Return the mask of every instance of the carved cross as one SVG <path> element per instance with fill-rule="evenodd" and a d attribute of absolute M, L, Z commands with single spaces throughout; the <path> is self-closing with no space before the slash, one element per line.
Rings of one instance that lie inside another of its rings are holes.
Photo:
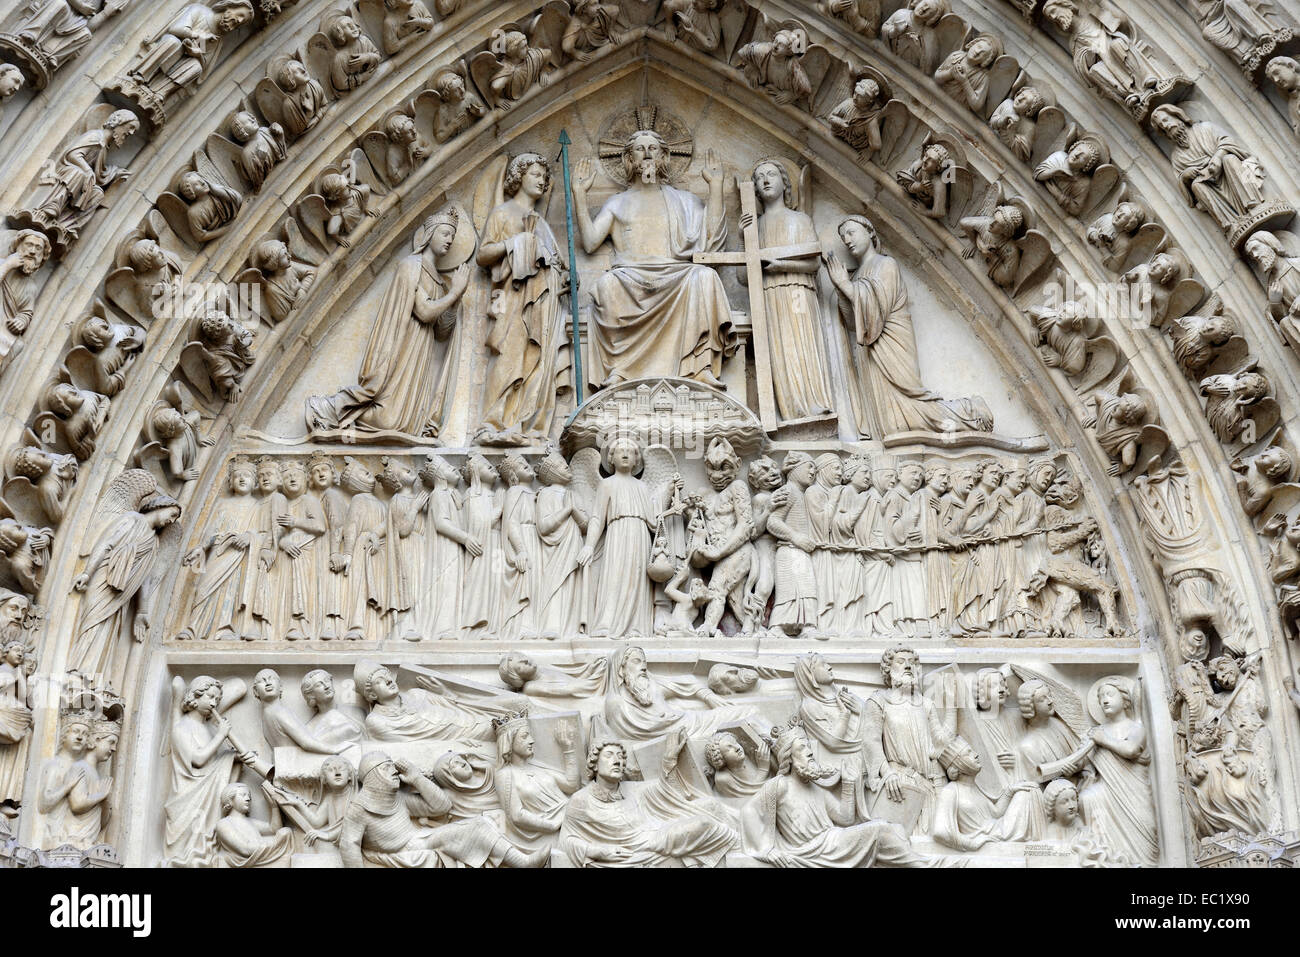
<path fill-rule="evenodd" d="M 821 254 L 821 244 L 816 242 L 787 246 L 762 248 L 759 231 L 756 192 L 751 177 L 737 175 L 737 185 L 740 195 L 742 213 L 750 215 L 752 222 L 743 232 L 743 251 L 699 252 L 693 255 L 694 263 L 710 265 L 736 265 L 746 267 L 760 419 L 764 432 L 773 433 L 779 428 L 772 381 L 762 263 L 766 260 L 812 256 Z"/>

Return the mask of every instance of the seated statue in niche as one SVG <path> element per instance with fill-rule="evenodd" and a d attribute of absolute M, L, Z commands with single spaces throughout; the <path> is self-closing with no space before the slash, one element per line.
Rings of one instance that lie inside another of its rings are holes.
<path fill-rule="evenodd" d="M 251 331 L 220 309 L 211 309 L 193 323 L 194 337 L 181 353 L 181 368 L 189 380 L 207 400 L 218 403 L 238 401 L 242 393 L 242 379 L 256 359 L 252 349 L 254 335 Z"/>
<path fill-rule="evenodd" d="M 856 794 L 859 781 L 847 771 L 840 772 L 817 761 L 811 741 L 798 720 L 773 732 L 771 750 L 780 770 L 776 773 L 742 809 L 742 834 L 746 853 L 777 867 L 833 867 L 922 866 L 947 862 L 941 858 L 928 858 L 913 851 L 907 834 L 896 824 L 883 820 L 858 820 Z"/>
<path fill-rule="evenodd" d="M 808 44 L 807 34 L 801 29 L 778 29 L 769 41 L 753 41 L 742 46 L 735 54 L 736 64 L 742 68 L 750 85 L 767 93 L 777 105 L 805 105 L 810 104 L 813 88 L 801 61 Z"/>
<path fill-rule="evenodd" d="M 1088 208 L 1088 200 L 1094 184 L 1094 173 L 1110 159 L 1109 149 L 1101 138 L 1094 134 L 1083 134 L 1071 139 L 1066 149 L 1058 150 L 1048 155 L 1035 169 L 1034 178 L 1043 184 L 1068 214 L 1078 216 Z"/>
<path fill-rule="evenodd" d="M 992 432 L 993 418 L 982 398 L 945 399 L 927 390 L 920 379 L 917 348 L 906 286 L 896 260 L 882 253 L 875 227 L 863 216 L 850 216 L 842 222 L 838 231 L 856 262 L 853 272 L 832 253 L 826 256 L 827 269 L 839 296 L 840 315 L 852 339 L 851 394 L 860 435 L 881 437 L 908 431 L 952 432 L 962 430 Z"/>
<path fill-rule="evenodd" d="M 950 184 L 957 181 L 957 173 L 961 166 L 948 142 L 928 137 L 922 148 L 921 156 L 906 168 L 898 171 L 895 177 L 898 183 L 918 206 L 921 213 L 931 219 L 943 220 L 948 215 Z"/>
<path fill-rule="evenodd" d="M 1137 37 L 1132 23 L 1126 16 L 1107 10 L 1098 15 L 1081 11 L 1078 0 L 1044 0 L 1042 16 L 1068 38 L 1075 71 L 1089 85 L 1105 96 L 1119 103 L 1138 120 L 1145 119 L 1154 103 L 1173 97 L 1190 83 L 1187 77 L 1167 69 L 1156 61 L 1147 44 Z"/>
<path fill-rule="evenodd" d="M 108 187 L 131 176 L 130 171 L 109 163 L 109 154 L 139 130 L 139 120 L 131 110 L 114 110 L 103 116 L 106 107 L 92 109 L 85 120 L 86 127 L 43 168 L 38 182 L 46 188 L 32 207 L 21 210 L 11 218 L 15 225 L 36 227 L 48 235 L 56 252 L 60 255 L 103 205 Z"/>
<path fill-rule="evenodd" d="M 550 78 L 545 71 L 552 52 L 549 48 L 533 46 L 526 34 L 517 30 L 498 30 L 492 33 L 487 50 L 476 55 L 471 62 L 471 73 L 489 98 L 491 106 L 506 112 L 535 85 L 544 86 Z"/>
<path fill-rule="evenodd" d="M 53 539 L 53 529 L 25 524 L 8 517 L 0 519 L 0 555 L 19 586 L 26 594 L 33 597 L 39 593 L 50 558 Z"/>
<path fill-rule="evenodd" d="M 145 53 L 125 75 L 113 81 L 113 88 L 146 109 L 157 126 L 165 122 L 167 100 L 182 92 L 193 92 L 210 74 L 220 56 L 225 38 L 254 19 L 253 5 L 247 0 L 213 0 L 213 4 L 191 4 L 183 8 L 147 47 Z"/>
<path fill-rule="evenodd" d="M 1189 205 L 1209 214 L 1234 240 L 1245 231 L 1267 226 L 1274 220 L 1286 222 L 1294 211 L 1268 202 L 1263 192 L 1264 171 L 1259 160 L 1212 123 L 1205 121 L 1194 122 L 1181 108 L 1167 104 L 1156 108 L 1151 117 L 1151 126 L 1173 144 L 1170 161 L 1178 177 L 1183 196 Z"/>
<path fill-rule="evenodd" d="M 413 818 L 436 819 L 446 816 L 453 807 L 444 790 L 406 761 L 396 761 L 379 750 L 362 757 L 358 769 L 359 790 L 346 810 L 338 846 L 344 867 L 374 866 L 408 868 L 446 867 L 460 865 L 472 867 L 539 867 L 550 854 L 545 847 L 529 855 L 512 846 L 487 818 L 479 817 L 433 827 L 414 824 Z"/>
<path fill-rule="evenodd" d="M 78 378 L 89 383 L 95 391 L 110 398 L 121 392 L 126 382 L 126 374 L 144 347 L 145 337 L 142 330 L 131 324 L 112 322 L 99 312 L 98 310 L 85 317 L 74 326 L 73 339 L 75 344 L 64 359 L 64 366 L 70 370 L 77 370 Z"/>
<path fill-rule="evenodd" d="M 589 380 L 601 388 L 626 380 L 663 375 L 688 377 L 719 389 L 723 354 L 730 346 L 731 310 L 720 276 L 713 268 L 692 262 L 694 252 L 721 251 L 726 244 L 722 164 L 710 150 L 701 174 L 709 188 L 708 202 L 668 184 L 671 156 L 661 133 L 641 129 L 628 136 L 621 159 L 628 187 L 610 198 L 593 220 L 586 197 L 596 178 L 595 164 L 588 158 L 578 162 L 573 187 L 577 227 L 586 253 L 592 256 L 608 238 L 616 250 L 613 266 L 599 276 L 593 294 Z"/>
<path fill-rule="evenodd" d="M 819 0 L 817 9 L 828 16 L 843 20 L 851 30 L 868 38 L 875 38 L 881 25 L 881 0 Z"/>
<path fill-rule="evenodd" d="M 1280 332 L 1291 349 L 1300 355 L 1300 256 L 1286 247 L 1277 235 L 1264 229 L 1252 234 L 1243 247 L 1249 261 L 1259 270 L 1266 285 L 1268 298 L 1268 314 L 1277 324 Z"/>
<path fill-rule="evenodd" d="M 568 801 L 559 837 L 559 847 L 578 867 L 635 867 L 671 865 L 691 867 L 717 866 L 738 843 L 736 831 L 708 814 L 702 794 L 697 796 L 680 774 L 678 764 L 687 733 L 680 728 L 666 738 L 659 779 L 637 790 L 623 789 L 628 757 L 626 747 L 618 741 L 595 741 L 589 749 L 586 765 L 590 782 Z"/>
<path fill-rule="evenodd" d="M 1295 20 L 1288 21 L 1278 16 L 1278 8 L 1283 6 L 1268 0 L 1198 0 L 1192 7 L 1204 38 L 1233 57 L 1249 76 L 1255 72 L 1263 58 L 1283 44 L 1295 39 Z"/>
<path fill-rule="evenodd" d="M 216 825 L 217 867 L 244 868 L 286 866 L 293 849 L 293 830 L 289 827 L 280 825 L 280 808 L 275 801 L 270 801 L 270 818 L 264 821 L 253 818 L 250 813 L 252 798 L 250 789 L 244 783 L 234 783 L 226 786 L 221 793 L 220 802 L 223 815 Z"/>
<path fill-rule="evenodd" d="M 283 127 L 284 135 L 289 142 L 295 141 L 316 125 L 328 109 L 329 102 L 322 84 L 309 73 L 305 64 L 295 56 L 282 54 L 272 58 L 267 67 L 266 78 L 259 82 L 255 91 L 255 98 L 264 115 Z"/>
<path fill-rule="evenodd" d="M 316 277 L 316 268 L 294 258 L 285 242 L 274 239 L 264 239 L 253 248 L 249 260 L 251 271 L 256 273 L 269 317 L 272 323 L 282 322 L 306 295 Z"/>
<path fill-rule="evenodd" d="M 169 215 L 177 231 L 194 245 L 201 245 L 224 234 L 233 223 L 245 200 L 241 193 L 224 183 L 205 154 L 197 153 L 194 161 L 197 169 L 184 172 L 177 181 L 175 192 L 162 193 L 158 201 L 165 215 Z"/>
<path fill-rule="evenodd" d="M 679 38 L 690 46 L 705 53 L 712 53 L 718 49 L 723 40 L 721 11 L 727 0 L 665 0 L 661 8 L 664 18 L 664 28 L 670 42 Z"/>
<path fill-rule="evenodd" d="M 0 35 L 0 46 L 8 57 L 21 62 L 36 78 L 35 86 L 38 90 L 48 85 L 53 73 L 78 56 L 92 41 L 94 32 L 108 19 L 121 12 L 129 5 L 130 0 L 45 0 L 27 4 L 22 18 L 6 34 Z"/>
<path fill-rule="evenodd" d="M 5 369 L 22 348 L 21 338 L 33 320 L 36 290 L 34 276 L 49 258 L 52 246 L 44 234 L 36 230 L 23 229 L 13 235 L 8 248 L 8 254 L 0 264 L 0 373 Z"/>
<path fill-rule="evenodd" d="M 413 43 L 417 42 L 435 29 L 436 23 L 427 7 L 419 0 L 384 0 L 384 13 L 381 42 L 384 53 L 389 56 L 393 56 Z"/>
<path fill-rule="evenodd" d="M 469 283 L 471 266 L 464 262 L 448 275 L 439 270 L 438 260 L 448 254 L 457 238 L 460 216 L 452 206 L 426 220 L 416 236 L 416 252 L 398 263 L 378 310 L 362 361 L 357 385 L 349 386 L 332 396 L 310 396 L 306 403 L 306 419 L 311 432 L 353 429 L 359 432 L 394 432 L 413 437 L 435 438 L 441 429 L 451 379 L 458 371 L 454 355 L 448 356 L 438 369 L 438 343 L 449 336 L 458 319 L 457 307 Z"/>

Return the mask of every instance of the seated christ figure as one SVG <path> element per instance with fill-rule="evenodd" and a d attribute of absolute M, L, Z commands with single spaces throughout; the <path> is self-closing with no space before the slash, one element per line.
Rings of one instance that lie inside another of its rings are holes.
<path fill-rule="evenodd" d="M 731 351 L 731 309 L 720 276 L 712 267 L 693 263 L 693 253 L 723 250 L 726 244 L 722 165 L 711 150 L 701 174 L 708 186 L 708 201 L 667 184 L 670 153 L 661 135 L 648 129 L 630 135 L 621 154 L 628 187 L 610 198 L 593 220 L 586 196 L 595 179 L 595 167 L 590 158 L 579 162 L 573 189 L 579 233 L 586 252 L 593 255 L 608 238 L 616 250 L 613 265 L 595 282 L 590 330 L 590 381 L 600 388 L 643 377 L 682 376 L 722 389 L 720 378 L 723 351 Z"/>

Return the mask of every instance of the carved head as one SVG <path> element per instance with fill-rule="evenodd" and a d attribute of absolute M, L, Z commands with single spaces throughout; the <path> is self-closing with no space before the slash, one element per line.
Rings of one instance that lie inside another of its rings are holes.
<path fill-rule="evenodd" d="M 1109 719 L 1114 719 L 1124 715 L 1133 716 L 1134 710 L 1132 697 L 1128 688 L 1122 684 L 1108 682 L 1100 686 L 1097 693 L 1102 713 Z"/>
<path fill-rule="evenodd" d="M 925 483 L 937 495 L 941 495 L 949 491 L 952 485 L 950 471 L 946 466 L 936 465 L 928 468 L 925 473 Z"/>
<path fill-rule="evenodd" d="M 19 68 L 9 63 L 2 63 L 0 67 L 0 100 L 6 99 L 16 94 L 25 84 L 24 76 Z"/>
<path fill-rule="evenodd" d="M 344 48 L 359 38 L 361 32 L 358 24 L 349 16 L 340 16 L 333 19 L 328 28 L 328 34 L 331 41 L 336 48 Z"/>
<path fill-rule="evenodd" d="M 283 271 L 288 268 L 291 262 L 291 256 L 287 246 L 283 241 L 272 239 L 265 239 L 256 244 L 250 256 L 250 262 L 252 266 L 267 275 L 273 275 Z"/>
<path fill-rule="evenodd" d="M 874 225 L 864 216 L 852 215 L 844 219 L 838 228 L 838 233 L 852 255 L 859 261 L 879 250 L 879 239 Z"/>
<path fill-rule="evenodd" d="M 398 697 L 400 693 L 395 678 L 389 669 L 371 660 L 362 659 L 354 667 L 354 682 L 364 701 L 371 704 L 388 702 Z"/>
<path fill-rule="evenodd" d="M 715 771 L 727 768 L 733 771 L 737 770 L 745 764 L 745 754 L 736 736 L 729 732 L 720 732 L 711 736 L 705 748 L 705 758 L 711 768 Z"/>
<path fill-rule="evenodd" d="M 374 751 L 363 755 L 358 766 L 357 778 L 361 787 L 384 792 L 396 791 L 400 786 L 400 778 L 396 762 L 384 752 Z"/>
<path fill-rule="evenodd" d="M 652 130 L 639 130 L 630 135 L 623 149 L 622 158 L 625 175 L 629 182 L 639 179 L 642 183 L 653 184 L 667 180 L 670 170 L 670 154 L 664 140 L 660 134 Z"/>
<path fill-rule="evenodd" d="M 867 455 L 860 453 L 855 453 L 845 461 L 842 474 L 843 481 L 858 491 L 864 491 L 870 487 L 871 477 L 871 460 Z"/>
<path fill-rule="evenodd" d="M 1088 138 L 1077 140 L 1070 148 L 1067 155 L 1067 159 L 1070 169 L 1077 174 L 1084 174 L 1093 172 L 1100 163 L 1102 158 L 1102 154 L 1098 143 Z"/>
<path fill-rule="evenodd" d="M 1018 494 L 1024 491 L 1028 484 L 1028 473 L 1026 469 L 1020 468 L 1012 468 L 1005 473 L 1003 484 L 1014 494 Z"/>
<path fill-rule="evenodd" d="M 503 458 L 498 470 L 507 486 L 528 485 L 535 479 L 535 473 L 528 461 L 516 453 L 510 453 Z"/>
<path fill-rule="evenodd" d="M 1043 17 L 1063 32 L 1068 34 L 1073 32 L 1074 22 L 1078 11 L 1074 0 L 1046 0 L 1042 10 Z"/>
<path fill-rule="evenodd" d="M 62 723 L 61 742 L 62 749 L 73 756 L 81 756 L 89 749 L 91 742 L 91 723 L 89 718 L 83 715 L 74 714 L 67 717 Z"/>
<path fill-rule="evenodd" d="M 898 470 L 888 463 L 882 463 L 872 471 L 872 486 L 878 493 L 883 494 L 891 489 L 898 483 Z"/>
<path fill-rule="evenodd" d="M 320 783 L 324 792 L 335 792 L 347 789 L 356 781 L 356 771 L 347 759 L 339 755 L 329 755 L 323 761 L 320 770 Z"/>
<path fill-rule="evenodd" d="M 965 50 L 968 62 L 982 69 L 988 69 L 1003 52 L 1003 46 L 1001 41 L 997 36 L 990 34 L 980 34 L 966 43 Z"/>
<path fill-rule="evenodd" d="M 1045 809 L 1049 820 L 1066 827 L 1072 826 L 1078 819 L 1079 811 L 1079 797 L 1077 788 L 1069 779 L 1059 778 L 1048 783 L 1043 791 Z"/>
<path fill-rule="evenodd" d="M 950 11 L 950 0 L 909 0 L 909 7 L 913 14 L 914 19 L 921 25 L 928 27 L 934 26 L 944 16 Z"/>
<path fill-rule="evenodd" d="M 166 262 L 166 255 L 159 244 L 151 239 L 141 239 L 132 244 L 127 255 L 127 262 L 136 273 L 147 273 L 160 269 Z"/>
<path fill-rule="evenodd" d="M 305 86 L 310 82 L 310 77 L 304 63 L 296 59 L 289 59 L 282 64 L 275 78 L 277 85 L 286 92 L 292 93 Z"/>
<path fill-rule="evenodd" d="M 188 171 L 181 177 L 178 188 L 180 195 L 187 201 L 191 203 L 210 193 L 211 189 L 210 185 L 202 175 L 194 171 Z"/>
<path fill-rule="evenodd" d="M 950 780 L 957 780 L 963 776 L 976 776 L 982 768 L 982 764 L 974 748 L 964 739 L 957 737 L 947 744 L 938 755 L 938 760 Z"/>
<path fill-rule="evenodd" d="M 282 483 L 282 473 L 280 464 L 277 460 L 269 456 L 262 456 L 257 460 L 256 469 L 258 490 L 264 495 L 268 495 L 280 490 Z"/>
<path fill-rule="evenodd" d="M 725 696 L 752 691 L 756 687 L 758 680 L 758 673 L 753 669 L 720 662 L 711 667 L 707 679 L 709 688 L 718 695 Z"/>
<path fill-rule="evenodd" d="M 449 251 L 455 239 L 459 222 L 459 213 L 455 205 L 449 205 L 425 220 L 420 231 L 429 238 L 425 248 L 435 256 L 443 256 Z"/>
<path fill-rule="evenodd" d="M 717 491 L 724 489 L 737 479 L 741 462 L 730 442 L 725 437 L 715 437 L 710 443 L 706 451 L 704 462 L 710 484 Z"/>
<path fill-rule="evenodd" d="M 1181 108 L 1168 104 L 1162 104 L 1152 112 L 1150 120 L 1152 127 L 1179 146 L 1185 146 L 1189 143 L 1192 120 Z"/>
<path fill-rule="evenodd" d="M 1146 401 L 1138 393 L 1127 393 L 1120 397 L 1115 410 L 1115 419 L 1117 423 L 1128 425 L 1136 425 L 1142 423 L 1148 415 L 1148 409 Z"/>
<path fill-rule="evenodd" d="M 801 39 L 798 33 L 792 30 L 779 30 L 774 36 L 772 41 L 773 55 L 781 59 L 789 58 L 800 53 Z"/>
<path fill-rule="evenodd" d="M 117 748 L 121 733 L 121 724 L 118 720 L 104 719 L 99 719 L 92 722 L 91 726 L 92 748 L 95 759 L 101 764 L 111 758 Z"/>
<path fill-rule="evenodd" d="M 860 108 L 866 108 L 874 104 L 880 96 L 880 87 L 876 80 L 870 77 L 861 77 L 854 86 L 853 97 L 855 104 Z"/>
<path fill-rule="evenodd" d="M 641 705 L 648 706 L 653 703 L 648 665 L 644 649 L 636 646 L 631 646 L 626 649 L 619 662 L 616 675 L 618 684 L 625 688 L 631 697 Z"/>
<path fill-rule="evenodd" d="M 537 476 L 544 485 L 551 486 L 566 486 L 570 484 L 573 476 L 571 467 L 558 450 L 552 449 L 538 462 L 536 469 Z"/>
<path fill-rule="evenodd" d="M 1245 243 L 1244 250 L 1249 259 L 1260 269 L 1267 274 L 1272 272 L 1277 264 L 1286 257 L 1282 244 L 1276 235 L 1268 231 L 1262 230 L 1254 233 Z"/>
<path fill-rule="evenodd" d="M 177 521 L 181 514 L 181 506 L 167 494 L 159 493 L 150 497 L 140 504 L 139 512 L 145 516 L 154 530 L 159 531 Z"/>
<path fill-rule="evenodd" d="M 347 198 L 351 185 L 347 177 L 340 173 L 328 173 L 321 178 L 320 185 L 320 191 L 323 198 L 329 203 L 338 204 Z"/>
<path fill-rule="evenodd" d="M 200 335 L 206 344 L 212 345 L 224 343 L 233 335 L 233 326 L 232 321 L 228 315 L 220 310 L 212 309 L 205 313 L 200 322 L 199 329 Z"/>
<path fill-rule="evenodd" d="M 313 454 L 309 461 L 309 467 L 311 484 L 314 489 L 321 490 L 331 488 L 337 483 L 338 475 L 331 458 L 319 452 Z"/>
<path fill-rule="evenodd" d="M 332 677 L 329 672 L 322 669 L 313 669 L 302 678 L 300 684 L 300 692 L 305 702 L 314 710 L 319 710 L 332 704 L 335 696 Z"/>
<path fill-rule="evenodd" d="M 494 485 L 499 477 L 497 469 L 481 454 L 473 453 L 466 458 L 463 468 L 466 484 L 473 484 L 475 480 L 489 487 Z"/>
<path fill-rule="evenodd" d="M 19 668 L 24 664 L 27 650 L 25 642 L 19 639 L 10 639 L 4 643 L 1 650 L 4 663 L 15 669 Z"/>
<path fill-rule="evenodd" d="M 979 669 L 975 677 L 976 705 L 979 711 L 986 711 L 1000 707 L 1009 695 L 1009 691 L 1006 677 L 1001 670 L 994 668 Z"/>
<path fill-rule="evenodd" d="M 788 207 L 793 205 L 793 192 L 792 185 L 784 164 L 770 160 L 761 162 L 753 169 L 752 178 L 757 194 L 763 202 L 770 203 L 779 200 Z"/>
<path fill-rule="evenodd" d="M 503 683 L 514 691 L 522 691 L 527 681 L 531 680 L 537 676 L 538 667 L 526 654 L 514 652 L 504 656 L 499 663 L 498 673 Z"/>
<path fill-rule="evenodd" d="M 1146 222 L 1147 218 L 1146 211 L 1141 204 L 1131 201 L 1119 203 L 1112 215 L 1112 221 L 1116 228 L 1125 233 L 1132 234 Z"/>
<path fill-rule="evenodd" d="M 103 128 L 110 133 L 113 145 L 120 146 L 139 130 L 139 121 L 135 114 L 129 110 L 124 109 L 115 111 L 105 120 Z"/>
<path fill-rule="evenodd" d="M 233 139 L 240 144 L 247 143 L 260 130 L 260 125 L 256 116 L 252 112 L 242 110 L 235 113 L 230 122 L 230 132 Z"/>
<path fill-rule="evenodd" d="M 1294 94 L 1300 91 L 1300 63 L 1288 56 L 1278 56 L 1270 60 L 1265 69 L 1265 74 L 1283 93 Z"/>
<path fill-rule="evenodd" d="M 218 12 L 217 28 L 223 34 L 229 34 L 239 27 L 251 22 L 253 18 L 253 7 L 247 0 L 219 0 L 212 5 L 214 10 Z"/>
<path fill-rule="evenodd" d="M 52 461 L 50 454 L 35 446 L 21 446 L 13 455 L 11 462 L 11 468 L 14 475 L 24 477 L 34 482 L 51 469 Z"/>
<path fill-rule="evenodd" d="M 205 720 L 219 708 L 222 697 L 222 685 L 220 681 L 209 676 L 199 676 L 192 681 L 184 696 L 182 703 L 182 713 L 197 711 Z"/>
<path fill-rule="evenodd" d="M 452 465 L 440 456 L 428 455 L 419 472 L 420 477 L 429 488 L 434 488 L 439 479 L 451 486 L 455 486 L 460 478 L 460 472 Z"/>
<path fill-rule="evenodd" d="M 1025 223 L 1023 211 L 1016 205 L 1000 205 L 994 210 L 990 229 L 993 235 L 1006 239 L 1015 237 L 1023 230 Z"/>
<path fill-rule="evenodd" d="M 1041 494 L 1045 493 L 1051 486 L 1056 476 L 1057 469 L 1055 463 L 1050 459 L 1040 458 L 1031 460 L 1028 467 L 1028 477 L 1029 485 Z"/>
<path fill-rule="evenodd" d="M 589 749 L 586 764 L 588 780 L 602 779 L 606 781 L 621 782 L 625 774 L 628 756 L 624 745 L 617 741 L 607 741 L 603 742 L 594 742 Z"/>
<path fill-rule="evenodd" d="M 1209 670 L 1216 684 L 1222 691 L 1229 692 L 1235 688 L 1242 675 L 1240 664 L 1237 659 L 1230 655 L 1225 654 L 1217 657 L 1209 662 Z"/>
<path fill-rule="evenodd" d="M 609 447 L 609 461 L 614 471 L 620 474 L 629 475 L 638 471 L 642 463 L 642 457 L 639 445 L 633 436 L 621 434 L 614 438 Z"/>
<path fill-rule="evenodd" d="M 404 468 L 393 458 L 386 456 L 381 459 L 382 468 L 377 477 L 377 481 L 390 495 L 399 492 L 406 484 L 412 484 L 415 477 L 414 472 L 408 468 Z"/>
<path fill-rule="evenodd" d="M 1275 480 L 1284 480 L 1291 474 L 1293 467 L 1292 456 L 1283 448 L 1279 446 L 1271 446 L 1256 456 L 1254 461 L 1259 471 L 1268 478 Z"/>
<path fill-rule="evenodd" d="M 510 199 L 522 190 L 525 195 L 534 200 L 541 198 L 551 186 L 550 166 L 543 157 L 535 153 L 523 153 L 513 158 L 507 168 L 503 181 L 503 194 Z"/>
<path fill-rule="evenodd" d="M 919 685 L 922 675 L 922 671 L 918 655 L 914 649 L 896 644 L 885 651 L 881 659 L 881 673 L 886 688 L 912 689 Z"/>
<path fill-rule="evenodd" d="M 384 132 L 387 139 L 394 143 L 402 144 L 414 142 L 418 136 L 413 119 L 407 114 L 399 112 L 389 117 L 385 124 Z"/>
<path fill-rule="evenodd" d="M 253 679 L 252 688 L 254 695 L 259 701 L 264 703 L 280 700 L 282 693 L 282 682 L 279 675 L 274 669 L 266 668 L 258 672 Z"/>
<path fill-rule="evenodd" d="M 1046 104 L 1046 100 L 1039 89 L 1031 85 L 1025 85 L 1013 95 L 1012 105 L 1018 117 L 1035 120 Z"/>
<path fill-rule="evenodd" d="M 923 149 L 921 161 L 921 169 L 932 175 L 936 173 L 951 161 L 951 154 L 947 147 L 940 143 L 931 143 Z"/>
<path fill-rule="evenodd" d="M 898 471 L 899 484 L 909 493 L 913 493 L 921 489 L 924 479 L 924 471 L 920 463 L 909 462 L 902 465 Z"/>
<path fill-rule="evenodd" d="M 92 314 L 82 324 L 80 334 L 80 343 L 93 353 L 98 353 L 109 346 L 114 336 L 114 330 L 112 325 L 106 318 Z"/>
<path fill-rule="evenodd" d="M 464 753 L 449 751 L 435 759 L 432 772 L 435 781 L 441 786 L 455 789 L 464 787 L 469 783 L 474 774 L 474 768 Z"/>
<path fill-rule="evenodd" d="M 456 103 L 463 99 L 466 93 L 465 80 L 459 73 L 450 70 L 440 74 L 434 83 L 434 89 L 442 101 L 447 104 Z"/>
<path fill-rule="evenodd" d="M 1082 495 L 1082 489 L 1080 481 L 1071 471 L 1064 469 L 1059 469 L 1045 496 L 1046 503 L 1066 508 L 1070 508 L 1078 502 Z"/>
<path fill-rule="evenodd" d="M 762 456 L 750 462 L 747 477 L 751 490 L 755 492 L 764 491 L 773 491 L 783 483 L 780 470 L 772 459 L 766 456 Z"/>
<path fill-rule="evenodd" d="M 1023 719 L 1027 721 L 1033 720 L 1037 716 L 1051 716 L 1054 712 L 1054 703 L 1052 689 L 1044 682 L 1037 679 L 1031 679 L 1022 683 L 1017 692 L 1017 703 Z"/>
<path fill-rule="evenodd" d="M 536 748 L 526 709 L 492 720 L 497 733 L 497 746 L 501 767 L 509 764 L 516 757 L 523 761 L 527 761 L 535 755 Z"/>
<path fill-rule="evenodd" d="M 816 472 L 816 467 L 812 456 L 805 452 L 799 451 L 792 451 L 787 453 L 783 461 L 782 470 L 787 482 L 805 488 L 813 483 Z"/>
<path fill-rule="evenodd" d="M 24 229 L 16 234 L 10 245 L 10 253 L 19 255 L 20 269 L 24 275 L 34 274 L 47 260 L 51 251 L 50 242 L 44 234 L 36 230 Z"/>
<path fill-rule="evenodd" d="M 373 492 L 375 485 L 375 475 L 357 460 L 349 456 L 345 458 L 345 465 L 340 477 L 340 487 L 352 494 Z"/>

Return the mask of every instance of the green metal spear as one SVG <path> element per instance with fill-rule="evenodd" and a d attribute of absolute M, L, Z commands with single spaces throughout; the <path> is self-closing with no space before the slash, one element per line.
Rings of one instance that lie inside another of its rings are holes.
<path fill-rule="evenodd" d="M 568 248 L 571 324 L 571 332 L 576 401 L 574 415 L 584 402 L 584 381 L 580 343 L 578 290 L 579 286 L 574 235 L 574 218 L 570 171 L 569 148 L 572 142 L 566 130 L 561 130 L 559 137 L 564 183 Z"/>

